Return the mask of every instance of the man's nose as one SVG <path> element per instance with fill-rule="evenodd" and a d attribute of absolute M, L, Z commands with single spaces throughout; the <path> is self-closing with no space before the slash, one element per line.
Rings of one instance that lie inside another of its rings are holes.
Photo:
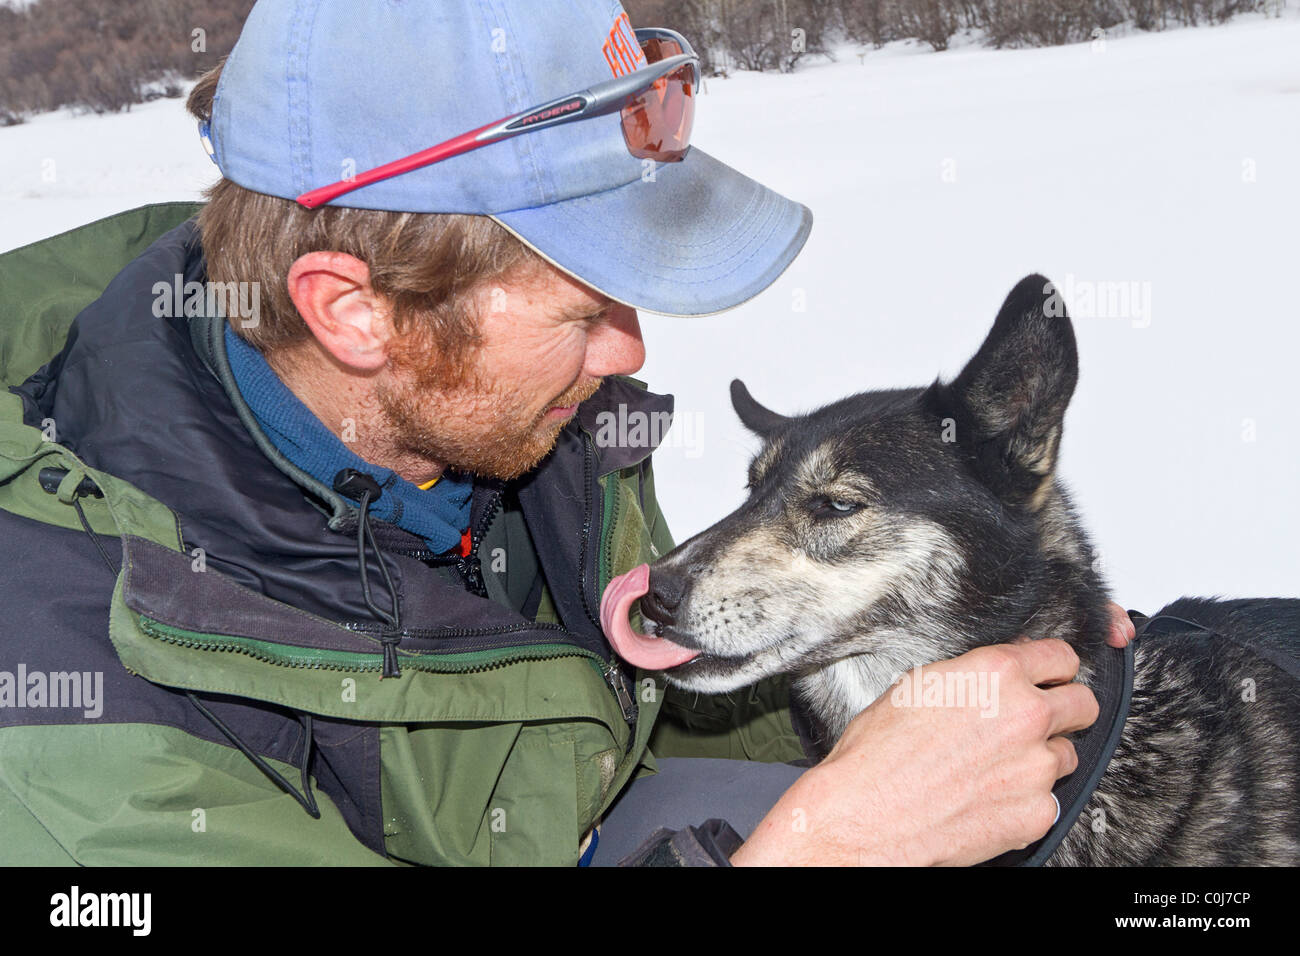
<path fill-rule="evenodd" d="M 616 304 L 610 308 L 605 321 L 594 326 L 588 334 L 585 371 L 591 378 L 599 378 L 611 375 L 631 375 L 638 371 L 645 363 L 645 350 L 636 310 L 626 305 Z"/>

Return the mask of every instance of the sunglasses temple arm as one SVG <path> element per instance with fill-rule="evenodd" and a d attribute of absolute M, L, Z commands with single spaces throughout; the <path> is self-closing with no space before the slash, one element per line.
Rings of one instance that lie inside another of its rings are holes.
<path fill-rule="evenodd" d="M 355 175 L 351 178 L 312 190 L 297 197 L 297 202 L 307 208 L 315 208 L 351 191 L 473 150 L 480 147 L 538 129 L 575 121 L 589 116 L 604 103 L 598 102 L 591 89 L 549 102 L 541 106 L 505 117 L 427 149 Z M 576 99 L 583 101 L 580 109 L 542 119 L 524 126 L 509 128 L 517 119 L 544 111 L 558 105 L 572 102 Z"/>
<path fill-rule="evenodd" d="M 502 138 L 502 136 L 482 136 L 487 132 L 500 126 L 507 120 L 499 120 L 419 152 L 366 171 L 344 180 L 312 190 L 299 196 L 296 201 L 306 208 L 315 208 L 351 191 L 437 162 L 464 153 Z"/>

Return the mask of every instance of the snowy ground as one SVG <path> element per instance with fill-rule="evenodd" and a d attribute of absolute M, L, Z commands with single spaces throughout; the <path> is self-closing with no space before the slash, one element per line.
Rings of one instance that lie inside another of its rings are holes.
<path fill-rule="evenodd" d="M 1042 272 L 1065 288 L 1079 340 L 1082 376 L 1067 422 L 1061 468 L 1098 543 L 1118 601 L 1150 612 L 1179 594 L 1300 595 L 1300 414 L 1294 402 L 1300 311 L 1293 289 L 1300 260 L 1300 12 L 1291 6 L 1285 16 L 1042 50 L 994 51 L 968 46 L 938 55 L 904 43 L 859 58 L 846 48 L 835 63 L 813 62 L 794 75 L 747 74 L 709 81 L 695 132 L 698 146 L 812 208 L 816 222 L 806 250 L 770 291 L 728 314 L 693 320 L 643 315 L 649 358 L 641 376 L 678 398 L 679 420 L 656 458 L 660 497 L 680 541 L 738 505 L 752 441 L 737 425 L 727 399 L 727 381 L 741 376 L 759 399 L 782 411 L 804 410 L 861 389 L 918 384 L 956 373 L 982 340 L 1006 291 L 1027 272 Z M 44 116 L 0 132 L 0 251 L 140 203 L 193 197 L 215 174 L 179 101 L 162 100 L 110 117 Z M 1122 314 L 1084 314 L 1099 283 L 1122 284 L 1134 294 Z"/>

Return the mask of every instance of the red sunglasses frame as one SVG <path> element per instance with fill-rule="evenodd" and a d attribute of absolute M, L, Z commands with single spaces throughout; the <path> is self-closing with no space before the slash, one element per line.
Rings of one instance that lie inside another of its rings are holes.
<path fill-rule="evenodd" d="M 305 208 L 315 208 L 349 192 L 524 133 L 620 111 L 659 82 L 688 66 L 692 75 L 686 82 L 686 96 L 693 96 L 700 82 L 699 58 L 684 37 L 674 31 L 661 28 L 643 28 L 633 31 L 642 46 L 653 40 L 666 40 L 678 43 L 683 52 L 648 64 L 639 69 L 495 121 L 418 152 L 300 195 L 296 201 Z M 688 142 L 680 151 L 654 154 L 662 161 L 681 161 L 689 150 Z M 648 158 L 649 153 L 638 154 L 629 141 L 629 151 L 639 158 Z"/>

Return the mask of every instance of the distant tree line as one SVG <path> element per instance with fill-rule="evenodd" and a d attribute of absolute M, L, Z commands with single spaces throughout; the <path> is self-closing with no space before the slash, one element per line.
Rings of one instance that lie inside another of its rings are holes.
<path fill-rule="evenodd" d="M 838 37 L 879 46 L 894 40 L 914 38 L 942 51 L 961 30 L 978 31 L 984 42 L 997 47 L 1050 45 L 1086 40 L 1097 31 L 1128 21 L 1141 30 L 1222 22 L 1241 12 L 1282 7 L 1284 0 L 624 0 L 633 24 L 667 26 L 681 31 L 695 44 L 709 75 L 736 69 L 790 71 L 803 56 L 826 53 L 830 41 Z M 215 65 L 232 47 L 254 0 L 42 0 L 20 9 L 0 4 L 0 126 L 20 122 L 25 115 L 66 106 L 99 113 L 122 110 L 156 96 L 181 96 L 183 83 Z"/>
<path fill-rule="evenodd" d="M 131 105 L 160 96 L 181 96 L 183 83 L 212 67 L 231 49 L 254 0 L 41 0 L 24 8 L 0 6 L 0 126 L 20 122 L 24 115 L 65 106 L 98 113 L 129 109 Z"/>
<path fill-rule="evenodd" d="M 964 30 L 978 31 L 987 44 L 997 47 L 1041 46 L 1077 42 L 1094 37 L 1096 32 L 1127 22 L 1142 30 L 1159 30 L 1171 26 L 1222 23 L 1243 12 L 1282 9 L 1285 0 L 623 0 L 634 24 L 667 26 L 684 33 L 701 54 L 709 73 L 724 72 L 730 68 L 790 70 L 802 55 L 826 52 L 826 39 L 837 36 L 879 47 L 894 40 L 915 39 L 943 51 L 953 36 Z"/>

